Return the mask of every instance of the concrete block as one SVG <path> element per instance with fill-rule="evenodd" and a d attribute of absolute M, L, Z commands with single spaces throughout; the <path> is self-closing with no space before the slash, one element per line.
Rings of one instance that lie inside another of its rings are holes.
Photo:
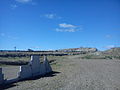
<path fill-rule="evenodd" d="M 46 56 L 44 56 L 44 64 L 46 73 L 48 73 L 52 72 L 52 69 L 50 65 Z"/>
<path fill-rule="evenodd" d="M 40 68 L 40 73 L 38 74 L 42 75 L 45 75 L 46 73 L 46 69 L 44 63 L 41 63 Z"/>
<path fill-rule="evenodd" d="M 31 59 L 28 65 L 24 65 L 20 66 L 20 72 L 18 74 L 19 79 L 25 79 L 30 77 L 34 77 L 40 75 L 46 75 L 44 74 L 49 73 L 53 70 L 52 69 L 47 59 L 47 57 L 44 57 L 44 62 L 42 63 L 40 63 L 40 59 L 39 58 L 41 57 L 37 56 L 31 56 Z"/>
<path fill-rule="evenodd" d="M 40 59 L 39 58 L 41 57 L 37 56 L 31 56 L 31 60 L 30 63 L 32 71 L 32 75 L 34 76 L 39 75 L 40 71 Z"/>
<path fill-rule="evenodd" d="M 3 84 L 4 82 L 4 74 L 2 74 L 2 68 L 0 68 L 0 84 Z"/>
<path fill-rule="evenodd" d="M 32 70 L 30 65 L 22 65 L 24 66 L 20 66 L 20 72 L 18 73 L 18 77 L 19 79 L 23 79 L 27 78 L 32 77 Z"/>

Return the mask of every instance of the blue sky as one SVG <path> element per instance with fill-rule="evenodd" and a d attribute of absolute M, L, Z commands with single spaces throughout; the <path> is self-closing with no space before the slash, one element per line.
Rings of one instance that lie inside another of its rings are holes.
<path fill-rule="evenodd" d="M 107 49 L 111 47 L 120 47 L 120 1 L 118 0 L 0 0 L 0 49 L 4 50 L 13 50 L 16 45 L 18 51 L 19 50 L 26 50 L 30 48 L 34 50 L 46 50 L 68 48 L 89 47 L 95 47 L 99 49 L 99 50 L 103 50 Z"/>

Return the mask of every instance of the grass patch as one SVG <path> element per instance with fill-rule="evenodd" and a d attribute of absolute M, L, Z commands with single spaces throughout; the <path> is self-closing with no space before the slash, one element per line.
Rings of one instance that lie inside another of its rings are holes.
<path fill-rule="evenodd" d="M 116 56 L 106 55 L 86 55 L 82 57 L 79 58 L 84 59 L 120 59 L 120 56 Z"/>
<path fill-rule="evenodd" d="M 4 60 L 13 61 L 26 61 L 30 60 L 30 57 L 0 57 L 0 60 Z"/>

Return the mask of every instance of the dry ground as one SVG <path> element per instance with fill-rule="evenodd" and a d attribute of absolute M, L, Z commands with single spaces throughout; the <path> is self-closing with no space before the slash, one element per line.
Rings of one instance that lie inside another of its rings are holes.
<path fill-rule="evenodd" d="M 53 77 L 52 75 L 44 77 L 34 80 L 28 80 L 20 82 L 14 84 L 15 86 L 6 89 L 9 90 L 120 90 L 120 60 L 114 60 L 96 59 L 79 59 L 79 56 L 66 56 L 68 57 L 64 57 L 58 58 L 54 63 L 53 61 L 52 67 L 54 71 L 58 72 L 60 73 L 54 73 Z M 9 69 L 4 68 L 4 73 L 5 73 L 9 72 L 9 74 L 8 76 L 5 77 L 9 78 L 9 76 L 10 75 L 11 78 L 13 74 L 14 76 L 15 74 L 14 72 L 19 68 L 14 66 L 14 68 L 11 66 L 9 66 Z M 9 71 L 12 69 L 12 72 Z"/>

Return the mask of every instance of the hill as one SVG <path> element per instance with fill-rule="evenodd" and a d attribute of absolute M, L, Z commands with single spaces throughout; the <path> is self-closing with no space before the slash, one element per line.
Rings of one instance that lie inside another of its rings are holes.
<path fill-rule="evenodd" d="M 114 47 L 116 48 L 112 48 L 107 50 L 102 53 L 105 54 L 113 56 L 120 56 L 120 47 Z"/>

